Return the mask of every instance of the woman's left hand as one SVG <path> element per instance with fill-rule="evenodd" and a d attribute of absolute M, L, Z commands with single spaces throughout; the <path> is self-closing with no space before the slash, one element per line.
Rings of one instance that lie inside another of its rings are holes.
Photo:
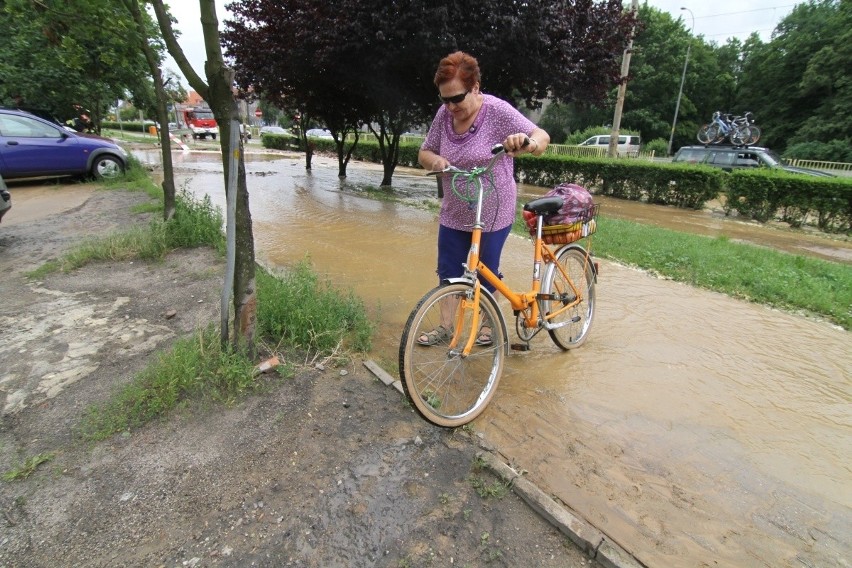
<path fill-rule="evenodd" d="M 524 133 L 516 133 L 508 136 L 503 142 L 503 146 L 508 154 L 512 156 L 520 155 L 521 154 L 530 152 L 534 149 L 530 144 L 529 136 Z"/>

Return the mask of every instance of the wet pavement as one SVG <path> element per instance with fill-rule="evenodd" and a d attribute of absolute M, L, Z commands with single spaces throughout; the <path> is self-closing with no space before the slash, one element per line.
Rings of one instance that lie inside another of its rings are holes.
<path fill-rule="evenodd" d="M 534 339 L 531 353 L 511 353 L 495 399 L 473 426 L 493 442 L 509 463 L 649 566 L 847 566 L 852 554 L 852 412 L 852 340 L 849 333 L 829 324 L 748 303 L 662 279 L 610 262 L 601 262 L 596 320 L 588 343 L 576 351 L 561 353 L 544 334 Z M 377 165 L 352 163 L 347 180 L 338 180 L 336 160 L 316 156 L 312 172 L 306 172 L 303 155 L 249 157 L 247 171 L 258 259 L 272 266 L 286 266 L 308 256 L 318 272 L 361 295 L 378 326 L 373 358 L 394 375 L 402 325 L 414 304 L 434 283 L 436 211 L 358 195 L 357 191 L 379 182 L 382 173 Z M 723 234 L 735 239 L 850 263 L 849 242 L 728 219 L 718 212 L 699 212 L 607 200 L 604 214 L 705 234 Z M 179 183 L 224 205 L 223 181 L 217 154 L 175 154 Z M 529 240 L 512 237 L 505 249 L 502 270 L 512 286 L 523 287 L 531 264 Z M 397 192 L 428 195 L 434 183 L 415 170 L 400 169 L 393 179 Z"/>

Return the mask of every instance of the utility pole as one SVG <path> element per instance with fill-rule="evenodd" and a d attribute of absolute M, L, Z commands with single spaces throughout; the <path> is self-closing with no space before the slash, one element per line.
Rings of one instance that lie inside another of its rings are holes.
<path fill-rule="evenodd" d="M 621 118 L 626 92 L 628 73 L 633 44 L 633 38 L 635 30 L 635 20 L 638 9 L 638 0 L 632 0 L 631 12 L 634 18 L 634 25 L 631 29 L 630 37 L 626 48 L 624 52 L 621 71 L 621 78 L 617 95 L 617 100 L 615 108 L 608 152 L 608 157 L 616 157 Z"/>
<path fill-rule="evenodd" d="M 674 134 L 679 112 L 680 103 L 681 101 L 689 57 L 692 40 L 692 35 L 694 31 L 694 16 L 691 10 L 685 7 L 681 7 L 680 10 L 689 12 L 692 20 L 692 25 L 688 41 L 687 48 L 679 90 L 677 98 L 675 111 L 669 140 L 667 150 L 667 155 L 672 156 L 672 150 Z"/>

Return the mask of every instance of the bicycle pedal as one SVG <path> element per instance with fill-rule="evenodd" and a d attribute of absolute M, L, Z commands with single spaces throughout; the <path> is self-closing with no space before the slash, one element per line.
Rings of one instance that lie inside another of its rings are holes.
<path fill-rule="evenodd" d="M 511 345 L 511 349 L 517 351 L 530 351 L 530 345 L 525 343 L 514 343 L 512 344 Z"/>

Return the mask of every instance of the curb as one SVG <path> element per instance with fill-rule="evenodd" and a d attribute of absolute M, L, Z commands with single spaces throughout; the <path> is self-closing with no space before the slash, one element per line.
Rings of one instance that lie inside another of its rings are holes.
<path fill-rule="evenodd" d="M 490 448 L 477 452 L 477 456 L 487 468 L 505 483 L 524 501 L 543 518 L 574 542 L 587 556 L 607 568 L 648 568 L 644 564 L 594 526 L 574 514 L 504 462 Z M 395 379 L 372 360 L 367 360 L 362 364 L 383 383 L 396 389 L 400 394 L 404 393 L 400 380 Z"/>

